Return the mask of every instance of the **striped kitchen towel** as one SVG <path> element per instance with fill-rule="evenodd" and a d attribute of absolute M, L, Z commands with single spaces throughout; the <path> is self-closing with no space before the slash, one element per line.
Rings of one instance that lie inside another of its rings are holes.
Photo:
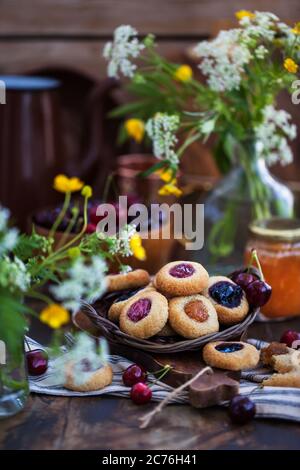
<path fill-rule="evenodd" d="M 242 373 L 242 377 L 240 383 L 240 394 L 248 396 L 251 395 L 251 399 L 256 405 L 257 411 L 256 418 L 275 418 L 300 422 L 300 389 L 293 388 L 273 387 L 268 387 L 260 388 L 259 385 L 263 380 L 271 375 L 270 370 L 260 366 L 256 368 Z M 50 360 L 47 372 L 41 376 L 37 377 L 30 376 L 30 388 L 31 392 L 35 393 L 69 397 L 110 395 L 129 398 L 129 388 L 124 386 L 122 379 L 122 372 L 132 363 L 127 359 L 117 355 L 110 355 L 109 360 L 113 369 L 113 380 L 112 384 L 99 391 L 89 392 L 76 392 L 65 389 L 62 384 L 57 382 L 55 371 L 55 359 Z M 172 387 L 159 381 L 150 373 L 148 377 L 153 393 L 152 400 L 158 402 L 164 399 L 173 389 Z M 188 391 L 183 391 L 173 399 L 170 403 L 184 404 L 188 403 Z M 254 345 L 259 349 L 268 345 L 265 342 L 251 338 L 248 342 Z M 27 337 L 27 341 L 31 349 L 36 348 L 43 348 L 41 345 L 32 339 Z M 221 404 L 226 406 L 226 403 Z"/>

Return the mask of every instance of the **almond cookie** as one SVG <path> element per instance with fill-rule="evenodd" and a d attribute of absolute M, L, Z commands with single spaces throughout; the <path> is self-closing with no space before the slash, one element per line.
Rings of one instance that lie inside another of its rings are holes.
<path fill-rule="evenodd" d="M 260 356 L 259 351 L 253 346 L 247 343 L 241 342 L 217 341 L 206 344 L 203 350 L 203 359 L 209 366 L 223 369 L 236 371 L 254 368 L 258 364 Z"/>
<path fill-rule="evenodd" d="M 247 315 L 249 310 L 249 305 L 247 301 L 245 293 L 241 287 L 236 284 L 229 278 L 222 276 L 213 276 L 209 278 L 208 287 L 203 291 L 203 295 L 207 297 L 213 304 L 217 312 L 220 324 L 231 325 L 241 322 Z"/>
<path fill-rule="evenodd" d="M 111 384 L 113 376 L 113 372 L 110 365 L 106 365 L 93 371 L 89 360 L 82 359 L 81 363 L 77 363 L 69 362 L 66 366 L 65 380 L 64 387 L 71 390 L 81 392 L 87 392 L 99 390 Z"/>
<path fill-rule="evenodd" d="M 283 373 L 288 372 L 295 368 L 294 359 L 294 350 L 285 345 L 286 344 L 276 342 L 272 342 L 267 347 L 262 349 L 261 354 L 261 359 L 263 364 L 271 367 L 278 372 Z"/>
<path fill-rule="evenodd" d="M 169 322 L 174 330 L 183 337 L 191 339 L 196 338 L 219 331 L 219 324 L 216 311 L 213 305 L 203 296 L 198 294 L 184 297 L 175 297 L 169 301 Z"/>
<path fill-rule="evenodd" d="M 150 284 L 144 288 L 135 289 L 129 292 L 124 293 L 124 294 L 119 296 L 115 302 L 111 305 L 108 311 L 108 319 L 113 322 L 117 323 L 119 322 L 119 318 L 122 311 L 122 310 L 128 301 L 137 294 L 139 294 L 142 292 L 146 292 L 155 291 L 156 289 Z"/>
<path fill-rule="evenodd" d="M 282 373 L 276 373 L 267 379 L 263 380 L 262 384 L 263 386 L 280 387 L 289 387 L 300 388 L 300 371 L 299 369 L 295 369 L 291 371 L 286 373 L 280 374 Z"/>
<path fill-rule="evenodd" d="M 130 271 L 126 273 L 115 274 L 111 274 L 106 276 L 107 286 L 107 292 L 111 292 L 121 290 L 131 289 L 145 286 L 150 283 L 150 277 L 148 272 L 142 269 L 135 269 L 137 270 Z"/>
<path fill-rule="evenodd" d="M 157 334 L 166 324 L 168 320 L 168 302 L 166 298 L 157 292 L 153 291 L 154 292 L 146 292 L 138 294 L 131 299 L 126 304 L 122 310 L 120 317 L 120 329 L 124 332 L 132 336 L 139 338 L 148 338 Z"/>
<path fill-rule="evenodd" d="M 168 296 L 180 296 L 197 294 L 207 287 L 209 278 L 209 276 L 207 272 L 201 264 L 195 262 L 178 261 L 167 264 L 159 270 L 155 277 L 155 285 L 157 290 Z"/>

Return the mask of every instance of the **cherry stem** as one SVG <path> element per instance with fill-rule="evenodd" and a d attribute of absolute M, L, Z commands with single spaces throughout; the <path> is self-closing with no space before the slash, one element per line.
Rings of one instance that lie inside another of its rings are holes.
<path fill-rule="evenodd" d="M 145 415 L 138 419 L 141 421 L 140 428 L 143 429 L 147 427 L 155 416 L 162 411 L 166 404 L 170 401 L 183 390 L 189 386 L 201 376 L 205 374 L 213 374 L 213 370 L 208 366 L 201 370 L 194 376 L 189 380 L 177 388 L 173 389 L 155 408 Z"/>
<path fill-rule="evenodd" d="M 262 269 L 257 253 L 257 252 L 254 248 L 252 251 L 252 264 L 254 260 L 258 268 L 261 279 L 264 283 L 265 280 Z"/>
<path fill-rule="evenodd" d="M 154 375 L 159 373 L 160 374 L 156 379 L 151 385 L 151 386 L 149 384 L 149 389 L 150 387 L 155 385 L 172 369 L 172 368 L 173 367 L 168 364 L 161 369 L 160 370 L 155 372 Z"/>

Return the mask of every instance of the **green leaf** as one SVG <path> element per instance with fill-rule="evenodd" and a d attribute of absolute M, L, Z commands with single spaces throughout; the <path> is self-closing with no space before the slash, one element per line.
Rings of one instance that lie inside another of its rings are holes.
<path fill-rule="evenodd" d="M 26 329 L 27 324 L 25 319 L 24 314 L 27 309 L 20 300 L 8 295 L 4 292 L 0 290 L 0 340 L 4 341 L 7 350 L 12 360 L 17 362 L 19 357 L 23 352 L 23 339 Z"/>
<path fill-rule="evenodd" d="M 135 116 L 136 112 L 143 108 L 146 102 L 144 101 L 136 101 L 138 102 L 129 103 L 118 107 L 109 113 L 108 116 L 113 118 L 117 117 L 121 117 L 133 114 Z"/>
<path fill-rule="evenodd" d="M 139 173 L 138 176 L 139 177 L 144 178 L 148 176 L 153 173 L 159 169 L 160 169 L 166 166 L 166 162 L 165 161 L 161 161 L 152 166 L 148 169 L 144 171 Z"/>
<path fill-rule="evenodd" d="M 213 131 L 215 127 L 216 121 L 216 117 L 213 118 L 208 120 L 207 120 L 202 123 L 201 122 L 200 128 L 202 133 L 205 134 L 210 135 Z"/>

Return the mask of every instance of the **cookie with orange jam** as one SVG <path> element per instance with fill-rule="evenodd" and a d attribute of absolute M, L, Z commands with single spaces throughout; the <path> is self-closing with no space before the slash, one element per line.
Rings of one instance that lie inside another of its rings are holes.
<path fill-rule="evenodd" d="M 184 297 L 175 297 L 169 301 L 169 321 L 172 328 L 180 335 L 186 338 L 192 339 L 207 335 L 219 331 L 219 324 L 216 311 L 213 305 L 203 296 L 198 294 Z"/>

